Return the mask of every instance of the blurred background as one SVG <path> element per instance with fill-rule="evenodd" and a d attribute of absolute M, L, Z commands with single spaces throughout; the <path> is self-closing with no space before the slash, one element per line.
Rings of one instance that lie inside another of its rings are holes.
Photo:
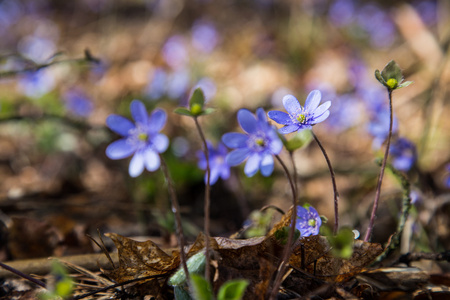
<path fill-rule="evenodd" d="M 0 260 L 95 251 L 84 233 L 113 232 L 129 236 L 157 236 L 167 245 L 171 243 L 173 225 L 166 183 L 160 170 L 134 179 L 128 175 L 129 159 L 113 161 L 106 157 L 104 148 L 118 137 L 105 126 L 106 117 L 113 113 L 130 117 L 129 104 L 133 99 L 141 99 L 149 110 L 159 106 L 168 112 L 168 121 L 163 131 L 171 140 L 165 155 L 176 187 L 189 240 L 193 240 L 203 226 L 204 173 L 197 165 L 201 144 L 192 119 L 174 114 L 173 108 L 186 105 L 194 88 L 202 87 L 208 106 L 216 109 L 215 113 L 199 119 L 207 138 L 215 146 L 225 132 L 240 130 L 235 113 L 242 107 L 254 112 L 258 108 L 283 110 L 282 97 L 291 93 L 303 104 L 309 92 L 314 89 L 322 91 L 322 101 L 332 101 L 330 118 L 313 129 L 326 149 L 335 169 L 340 197 L 340 224 L 364 233 L 368 224 L 379 168 L 374 160 L 383 154 L 389 121 L 387 92 L 375 79 L 374 70 L 381 70 L 393 58 L 403 70 L 406 80 L 415 81 L 411 86 L 393 92 L 395 121 L 390 162 L 410 179 L 414 205 L 408 223 L 403 251 L 439 251 L 450 247 L 450 130 L 448 86 L 450 81 L 449 49 L 450 37 L 450 2 L 443 0 L 391 1 L 322 0 L 230 0 L 224 1 L 202 0 L 121 0 L 36 1 L 2 0 L 0 6 Z M 276 165 L 273 175 L 266 178 L 258 174 L 251 178 L 244 177 L 243 166 L 233 167 L 229 180 L 219 180 L 212 188 L 212 235 L 227 236 L 253 221 L 263 234 L 270 219 L 256 211 L 269 204 L 287 211 L 291 202 L 290 188 L 280 165 Z M 313 142 L 294 153 L 301 203 L 310 203 L 333 224 L 333 191 L 326 163 L 317 145 Z M 402 188 L 391 172 L 386 171 L 373 241 L 386 242 L 395 229 L 400 213 Z M 287 151 L 280 155 L 292 170 Z"/>

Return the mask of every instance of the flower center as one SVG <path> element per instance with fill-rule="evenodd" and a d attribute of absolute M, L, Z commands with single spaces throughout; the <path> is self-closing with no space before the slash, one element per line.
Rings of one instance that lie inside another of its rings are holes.
<path fill-rule="evenodd" d="M 263 138 L 256 138 L 255 140 L 255 144 L 260 147 L 264 147 L 265 146 L 265 142 Z"/>
<path fill-rule="evenodd" d="M 309 219 L 308 221 L 308 225 L 312 227 L 315 227 L 316 225 L 316 220 L 314 219 Z"/>
<path fill-rule="evenodd" d="M 147 141 L 148 138 L 148 134 L 144 132 L 142 132 L 137 135 L 138 140 L 143 141 L 143 142 Z"/>
<path fill-rule="evenodd" d="M 296 119 L 299 123 L 304 123 L 306 120 L 306 118 L 305 114 L 301 113 L 303 114 L 299 114 Z"/>

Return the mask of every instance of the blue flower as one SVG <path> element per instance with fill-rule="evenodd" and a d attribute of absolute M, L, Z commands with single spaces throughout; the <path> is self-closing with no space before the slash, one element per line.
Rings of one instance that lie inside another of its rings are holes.
<path fill-rule="evenodd" d="M 91 114 L 93 109 L 93 105 L 91 101 L 83 91 L 77 89 L 73 89 L 68 91 L 64 95 L 65 104 L 68 111 L 77 116 L 83 117 L 87 117 Z"/>
<path fill-rule="evenodd" d="M 243 172 L 250 178 L 260 169 L 263 176 L 268 176 L 273 172 L 274 164 L 273 155 L 279 154 L 283 146 L 282 142 L 278 136 L 275 128 L 268 123 L 264 110 L 260 107 L 256 112 L 257 119 L 250 111 L 243 109 L 239 110 L 237 115 L 238 121 L 241 127 L 247 134 L 239 133 L 227 133 L 223 135 L 222 140 L 227 147 L 236 149 L 227 155 L 226 160 L 230 166 L 235 166 L 241 163 L 248 158 Z"/>
<path fill-rule="evenodd" d="M 321 218 L 316 210 L 311 206 L 307 209 L 298 205 L 297 210 L 297 216 L 296 227 L 301 233 L 301 237 L 306 237 L 319 234 L 319 230 L 322 224 Z"/>
<path fill-rule="evenodd" d="M 296 98 L 291 95 L 286 95 L 283 99 L 283 104 L 288 114 L 280 111 L 269 111 L 268 116 L 274 121 L 285 126 L 279 129 L 279 133 L 286 134 L 305 129 L 311 129 L 312 126 L 323 121 L 328 117 L 330 113 L 328 109 L 331 105 L 331 101 L 328 101 L 319 106 L 321 99 L 321 93 L 317 90 L 313 90 L 307 97 L 304 108 L 302 107 Z"/>
<path fill-rule="evenodd" d="M 390 153 L 393 167 L 401 171 L 409 171 L 417 160 L 416 146 L 412 142 L 405 138 L 398 138 L 392 143 L 389 151 Z"/>
<path fill-rule="evenodd" d="M 154 171 L 158 169 L 160 165 L 160 160 L 159 153 L 163 152 L 167 149 L 169 142 L 167 136 L 158 132 L 164 127 L 166 120 L 166 114 L 164 110 L 156 109 L 149 116 L 144 105 L 141 101 L 133 100 L 130 105 L 131 113 L 135 123 L 119 115 L 111 115 L 107 118 L 106 123 L 109 128 L 123 137 L 123 138 L 112 143 L 106 148 L 106 155 L 111 159 L 122 159 L 133 155 L 129 167 L 129 176 L 136 177 L 143 173 L 144 167 L 149 171 Z"/>
<path fill-rule="evenodd" d="M 225 180 L 229 178 L 230 174 L 230 167 L 226 161 L 226 156 L 228 152 L 225 146 L 221 143 L 219 143 L 216 150 L 208 141 L 209 166 L 211 171 L 210 178 L 210 184 L 212 185 L 216 183 L 219 177 Z M 206 159 L 203 151 L 199 151 L 197 155 L 199 159 L 198 165 L 202 170 L 206 170 Z M 205 174 L 205 184 L 207 181 L 207 174 Z"/>

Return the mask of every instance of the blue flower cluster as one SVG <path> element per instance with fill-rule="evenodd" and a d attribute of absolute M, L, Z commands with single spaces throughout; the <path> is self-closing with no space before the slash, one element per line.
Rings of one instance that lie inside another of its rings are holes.
<path fill-rule="evenodd" d="M 321 94 L 317 89 L 309 94 L 303 108 L 293 95 L 284 96 L 283 103 L 288 113 L 277 111 L 269 111 L 268 116 L 276 122 L 286 126 L 277 131 L 276 127 L 269 123 L 265 112 L 262 108 L 258 108 L 255 115 L 246 109 L 238 110 L 237 117 L 240 126 L 245 133 L 233 132 L 224 134 L 220 144 L 215 149 L 209 141 L 207 144 L 209 156 L 210 178 L 210 185 L 215 184 L 219 178 L 228 179 L 230 175 L 230 166 L 236 166 L 245 161 L 244 173 L 249 177 L 254 176 L 259 170 L 263 176 L 270 176 L 274 169 L 274 157 L 280 153 L 284 145 L 277 132 L 286 134 L 305 129 L 309 129 L 328 118 L 331 102 L 328 101 L 319 106 L 321 99 Z M 155 171 L 160 167 L 160 154 L 168 148 L 169 140 L 164 134 L 160 133 L 166 122 L 166 113 L 160 109 L 155 109 L 149 116 L 143 102 L 134 99 L 130 105 L 131 115 L 134 122 L 124 117 L 114 114 L 109 116 L 106 121 L 107 126 L 122 137 L 108 146 L 105 154 L 111 159 L 121 159 L 132 156 L 129 166 L 129 174 L 133 177 L 139 176 L 144 170 Z M 298 219 L 295 227 L 301 231 L 302 236 L 317 235 L 322 222 L 316 210 L 311 207 L 307 210 L 301 206 L 298 211 Z M 207 164 L 204 152 L 198 152 L 199 161 L 198 166 L 205 171 Z M 232 149 L 228 154 L 226 146 Z"/>

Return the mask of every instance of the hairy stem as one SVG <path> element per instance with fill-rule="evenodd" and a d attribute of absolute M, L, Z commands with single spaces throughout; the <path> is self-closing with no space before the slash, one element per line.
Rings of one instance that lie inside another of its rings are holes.
<path fill-rule="evenodd" d="M 210 190 L 210 170 L 209 153 L 206 140 L 202 130 L 199 124 L 197 117 L 194 117 L 194 120 L 201 139 L 203 144 L 203 149 L 206 161 L 206 186 L 205 190 L 204 211 L 204 230 L 205 238 L 206 258 L 205 273 L 205 277 L 208 282 L 210 281 L 210 262 L 209 258 L 210 246 Z"/>
<path fill-rule="evenodd" d="M 184 251 L 185 245 L 185 240 L 182 227 L 180 208 L 176 195 L 174 184 L 169 173 L 168 167 L 164 159 L 161 154 L 159 155 L 161 162 L 161 167 L 168 185 L 168 189 L 170 194 L 171 200 L 172 211 L 175 215 L 176 229 L 176 233 L 180 250 L 180 261 L 185 273 L 188 282 L 190 282 L 189 272 L 187 266 L 186 259 L 186 255 Z"/>
<path fill-rule="evenodd" d="M 369 241 L 373 230 L 375 217 L 376 217 L 376 213 L 380 197 L 382 183 L 384 175 L 384 171 L 386 167 L 387 160 L 389 152 L 391 138 L 392 134 L 393 122 L 392 96 L 392 90 L 388 90 L 389 100 L 389 108 L 390 116 L 389 131 L 388 135 L 386 148 L 383 160 L 382 162 L 380 174 L 378 180 L 375 197 L 373 206 L 369 223 L 365 236 L 364 241 L 367 242 Z"/>
<path fill-rule="evenodd" d="M 315 135 L 313 131 L 311 131 L 312 134 L 314 138 L 322 152 L 324 156 L 328 166 L 331 178 L 333 188 L 334 198 L 334 226 L 333 233 L 336 234 L 338 230 L 339 222 L 338 206 L 339 202 L 339 194 L 337 188 L 335 177 L 335 173 L 329 158 L 324 147 L 323 146 L 316 135 Z"/>
<path fill-rule="evenodd" d="M 283 278 L 289 259 L 292 249 L 292 241 L 294 236 L 297 212 L 297 205 L 296 201 L 297 197 L 297 193 L 295 185 L 289 172 L 286 166 L 279 156 L 275 155 L 276 158 L 282 167 L 289 181 L 291 187 L 292 193 L 292 203 L 293 205 L 291 219 L 291 224 L 288 236 L 288 240 L 285 248 L 284 249 L 282 259 L 278 267 L 278 271 L 276 277 L 275 276 L 273 287 L 269 299 L 276 299 L 277 294 Z"/>

